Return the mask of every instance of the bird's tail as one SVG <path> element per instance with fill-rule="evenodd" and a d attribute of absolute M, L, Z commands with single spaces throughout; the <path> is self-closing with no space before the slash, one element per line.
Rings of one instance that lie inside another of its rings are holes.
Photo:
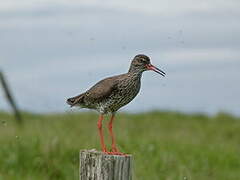
<path fill-rule="evenodd" d="M 70 98 L 68 98 L 66 102 L 68 103 L 66 104 L 68 104 L 72 107 L 76 105 L 81 105 L 84 101 L 83 102 L 84 98 L 84 94 L 80 94 L 80 95 Z"/>

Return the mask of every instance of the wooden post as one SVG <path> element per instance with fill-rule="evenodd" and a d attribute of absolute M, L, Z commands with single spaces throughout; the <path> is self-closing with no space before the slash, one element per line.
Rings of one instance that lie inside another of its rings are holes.
<path fill-rule="evenodd" d="M 80 152 L 80 180 L 132 180 L 132 156 L 130 155 L 123 156 L 113 155 L 108 155 L 98 151 L 94 150 L 83 150 L 81 151 Z"/>

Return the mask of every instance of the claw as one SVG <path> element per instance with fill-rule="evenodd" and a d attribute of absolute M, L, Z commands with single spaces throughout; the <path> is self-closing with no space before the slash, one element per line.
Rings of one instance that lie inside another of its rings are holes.
<path fill-rule="evenodd" d="M 112 151 L 109 153 L 112 155 L 118 155 L 125 156 L 128 155 L 119 151 L 118 150 L 116 147 L 112 147 Z"/>
<path fill-rule="evenodd" d="M 115 155 L 126 156 L 127 154 L 119 152 L 108 152 L 105 154 L 111 155 Z"/>

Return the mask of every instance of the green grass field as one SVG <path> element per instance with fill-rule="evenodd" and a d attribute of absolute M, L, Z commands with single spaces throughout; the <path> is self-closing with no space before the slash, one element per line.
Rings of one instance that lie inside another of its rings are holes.
<path fill-rule="evenodd" d="M 240 119 L 231 116 L 226 114 L 219 114 L 213 117 L 209 117 L 201 114 L 189 115 L 171 112 L 153 112 L 141 114 L 118 114 L 114 125 L 118 145 L 121 151 L 133 154 L 134 158 L 134 180 L 232 180 L 236 180 L 240 179 Z M 91 113 L 73 113 L 46 115 L 24 114 L 25 121 L 23 127 L 18 127 L 14 121 L 11 115 L 2 112 L 0 115 L 0 180 L 78 180 L 78 154 L 80 149 L 87 149 L 100 148 L 97 130 L 97 114 Z M 106 139 L 109 146 L 110 139 L 107 132 L 105 128 Z M 106 126 L 107 118 L 104 125 Z"/>

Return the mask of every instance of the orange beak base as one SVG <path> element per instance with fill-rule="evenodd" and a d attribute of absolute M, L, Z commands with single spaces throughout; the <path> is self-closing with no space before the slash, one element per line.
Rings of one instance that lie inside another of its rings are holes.
<path fill-rule="evenodd" d="M 159 74 L 163 76 L 164 76 L 167 74 L 161 70 L 160 69 L 156 67 L 151 64 L 146 65 L 146 67 L 148 68 L 146 69 L 154 71 Z"/>

